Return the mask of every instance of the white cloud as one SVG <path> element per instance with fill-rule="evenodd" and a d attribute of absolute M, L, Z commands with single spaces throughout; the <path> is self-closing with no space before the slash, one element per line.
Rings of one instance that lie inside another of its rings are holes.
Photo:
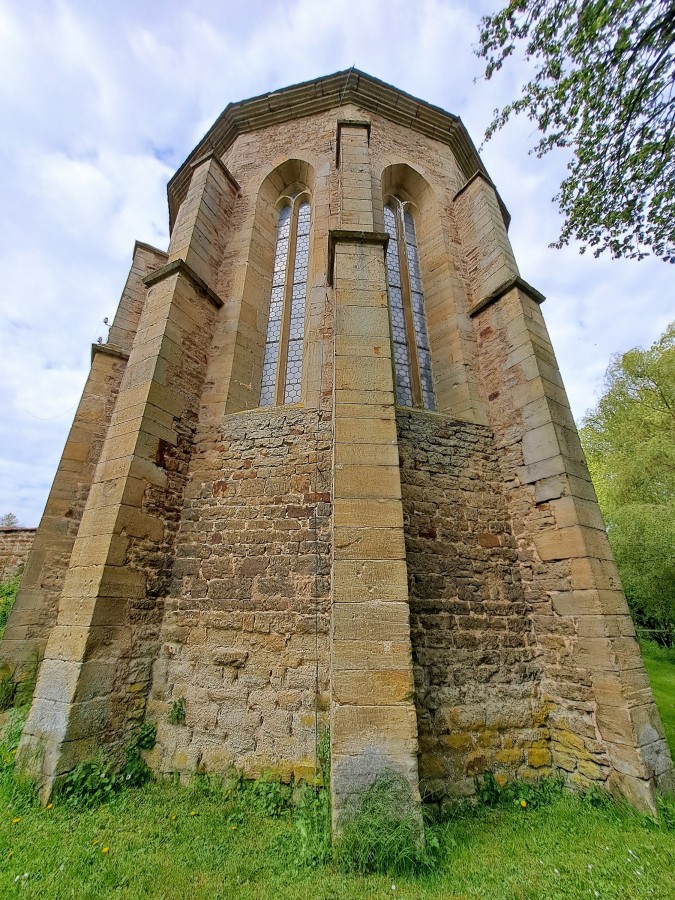
<path fill-rule="evenodd" d="M 106 332 L 101 319 L 112 316 L 125 280 L 134 239 L 167 246 L 166 181 L 228 103 L 354 65 L 462 117 L 477 145 L 493 110 L 515 94 L 522 71 L 508 68 L 494 81 L 473 80 L 482 70 L 473 53 L 479 16 L 494 5 L 483 2 L 348 0 L 336 5 L 309 0 L 250 0 L 246 3 L 199 0 L 186 4 L 168 4 L 162 0 L 118 0 L 113 4 L 36 0 L 21 6 L 11 0 L 0 0 L 0 160 L 5 178 L 0 214 L 2 290 L 0 294 L 0 376 L 4 388 L 0 426 L 0 513 L 13 510 L 26 525 L 38 521 L 88 369 L 91 342 Z M 654 340 L 672 314 L 670 268 L 657 261 L 622 263 L 581 257 L 572 249 L 553 251 L 546 246 L 557 237 L 560 223 L 551 199 L 565 167 L 560 156 L 538 161 L 526 153 L 534 141 L 531 122 L 513 123 L 484 148 L 483 158 L 513 216 L 511 236 L 523 276 L 549 297 L 544 309 L 577 417 L 592 403 L 611 353 Z"/>

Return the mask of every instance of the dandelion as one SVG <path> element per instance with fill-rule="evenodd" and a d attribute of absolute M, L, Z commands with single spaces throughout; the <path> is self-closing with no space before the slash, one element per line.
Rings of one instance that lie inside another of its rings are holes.
<path fill-rule="evenodd" d="M 523 799 L 520 801 L 520 805 L 522 808 L 526 808 L 527 806 L 527 801 Z"/>
<path fill-rule="evenodd" d="M 178 818 L 177 817 L 175 814 L 171 816 L 171 820 L 174 821 Z"/>
<path fill-rule="evenodd" d="M 107 846 L 103 846 L 105 847 L 102 847 L 101 851 L 103 854 L 107 854 L 109 851 L 109 847 Z"/>
<path fill-rule="evenodd" d="M 231 830 L 236 830 L 237 828 L 237 826 L 235 825 L 231 825 Z"/>
<path fill-rule="evenodd" d="M 12 819 L 12 824 L 18 824 L 21 820 L 21 818 L 20 817 L 16 817 Z"/>
<path fill-rule="evenodd" d="M 196 816 L 196 811 L 194 810 L 193 809 L 190 813 L 191 816 Z"/>
<path fill-rule="evenodd" d="M 51 802 L 47 804 L 46 809 L 49 810 L 53 808 L 53 802 L 52 804 Z"/>

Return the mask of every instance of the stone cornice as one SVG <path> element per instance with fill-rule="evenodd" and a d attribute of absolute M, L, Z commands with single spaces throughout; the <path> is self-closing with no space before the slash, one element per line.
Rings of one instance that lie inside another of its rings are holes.
<path fill-rule="evenodd" d="M 137 249 L 141 249 L 149 251 L 156 255 L 163 257 L 168 259 L 168 255 L 166 251 L 163 251 L 149 244 L 139 240 L 136 240 L 134 244 L 134 254 Z"/>
<path fill-rule="evenodd" d="M 193 163 L 209 151 L 221 156 L 240 134 L 352 104 L 449 145 L 466 179 L 478 171 L 486 171 L 475 147 L 460 118 L 366 74 L 356 69 L 350 69 L 236 103 L 229 104 L 169 182 L 168 189 L 170 221 L 171 228 L 179 207 L 187 192 Z"/>
<path fill-rule="evenodd" d="M 479 300 L 473 305 L 469 311 L 470 317 L 474 317 L 484 309 L 496 302 L 512 290 L 517 289 L 528 296 L 538 304 L 543 303 L 546 297 L 528 283 L 518 276 L 514 276 L 503 283 L 494 291 Z"/>
<path fill-rule="evenodd" d="M 111 344 L 103 343 L 93 343 L 91 349 L 91 360 L 93 361 L 96 354 L 100 353 L 118 358 L 127 361 L 129 358 L 129 353 L 122 349 Z"/>
<path fill-rule="evenodd" d="M 224 305 L 222 300 L 190 266 L 182 259 L 177 259 L 160 268 L 143 278 L 143 282 L 148 288 L 168 277 L 177 273 L 181 274 L 190 280 L 194 286 L 201 292 L 205 294 L 209 301 L 218 309 Z"/>
<path fill-rule="evenodd" d="M 385 252 L 389 241 L 389 234 L 382 232 L 377 232 L 343 229 L 334 229 L 329 232 L 328 257 L 328 267 L 327 278 L 328 284 L 332 286 L 333 282 L 333 277 L 335 253 L 335 247 L 337 243 L 370 244 L 377 244 L 382 246 Z"/>

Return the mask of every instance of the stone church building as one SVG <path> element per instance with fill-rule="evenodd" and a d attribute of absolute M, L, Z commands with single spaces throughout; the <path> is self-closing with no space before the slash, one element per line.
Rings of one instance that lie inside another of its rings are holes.
<path fill-rule="evenodd" d="M 93 347 L 91 368 L 0 651 L 23 696 L 33 693 L 18 758 L 48 793 L 57 778 L 104 747 L 119 752 L 142 721 L 157 723 L 159 740 L 147 759 L 157 773 L 223 772 L 234 765 L 252 777 L 265 771 L 311 780 L 315 773 L 317 744 L 329 727 L 335 809 L 384 771 L 397 770 L 426 801 L 473 792 L 474 776 L 491 771 L 500 782 L 561 774 L 572 786 L 600 785 L 653 809 L 655 787 L 670 784 L 672 765 L 542 312 L 543 296 L 521 277 L 508 238 L 509 215 L 460 119 L 353 69 L 228 106 L 168 184 L 171 239 L 167 253 L 138 241 L 108 340 Z"/>

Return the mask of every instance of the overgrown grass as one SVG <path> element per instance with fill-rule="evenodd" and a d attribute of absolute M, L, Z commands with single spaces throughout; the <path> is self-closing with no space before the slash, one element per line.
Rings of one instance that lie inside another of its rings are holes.
<path fill-rule="evenodd" d="M 641 641 L 640 644 L 644 663 L 661 716 L 671 753 L 675 759 L 675 649 L 668 649 L 658 646 L 654 641 Z"/>
<path fill-rule="evenodd" d="M 20 582 L 20 575 L 17 575 L 9 580 L 0 581 L 0 639 L 2 639 L 7 621 L 16 597 Z"/>
<path fill-rule="evenodd" d="M 675 863 L 675 834 L 663 819 L 660 824 L 612 801 L 577 798 L 550 784 L 539 791 L 523 786 L 477 807 L 459 803 L 448 818 L 428 824 L 427 833 L 437 844 L 435 869 L 416 875 L 372 875 L 364 877 L 340 871 L 320 854 L 308 853 L 307 807 L 318 822 L 315 833 L 325 836 L 328 820 L 326 802 L 309 787 L 292 799 L 290 789 L 270 781 L 247 783 L 236 777 L 225 780 L 204 776 L 196 777 L 188 788 L 168 780 L 114 794 L 109 802 L 83 809 L 58 800 L 48 810 L 37 805 L 32 794 L 16 782 L 12 774 L 13 749 L 20 731 L 19 714 L 13 709 L 5 729 L 10 731 L 0 749 L 0 896 L 46 898 L 230 898 L 238 900 L 307 900 L 356 900 L 381 897 L 428 898 L 566 898 L 589 897 L 671 898 Z M 518 790 L 528 791 L 529 801 L 518 798 Z M 675 821 L 675 805 L 670 804 L 671 821 Z"/>
<path fill-rule="evenodd" d="M 63 796 L 46 809 L 39 807 L 31 790 L 14 778 L 13 763 L 24 711 L 12 709 L 2 715 L 4 733 L 0 748 L 0 896 L 46 898 L 200 898 L 356 900 L 381 897 L 426 898 L 625 898 L 672 898 L 675 863 L 675 801 L 665 800 L 659 822 L 599 795 L 573 796 L 551 781 L 537 787 L 521 783 L 501 792 L 489 777 L 479 782 L 479 805 L 457 804 L 445 818 L 426 822 L 426 863 L 399 866 L 410 871 L 392 875 L 390 861 L 383 866 L 390 873 L 361 876 L 355 870 L 377 868 L 366 840 L 367 824 L 356 815 L 352 849 L 334 862 L 329 839 L 330 812 L 326 792 L 307 787 L 295 790 L 268 778 L 251 784 L 235 774 L 226 780 L 198 775 L 187 788 L 169 779 L 137 788 L 104 792 L 107 803 L 78 802 Z M 674 732 L 675 664 L 667 652 L 646 650 L 645 661 L 671 743 Z M 379 832 L 397 846 L 388 824 Z"/>
<path fill-rule="evenodd" d="M 391 874 L 414 873 L 432 869 L 434 861 L 433 852 L 439 849 L 437 838 L 430 832 L 424 842 L 421 815 L 413 800 L 409 784 L 403 777 L 392 772 L 382 774 L 370 787 L 354 806 L 343 815 L 340 833 L 335 845 L 335 860 L 339 868 L 362 875 L 372 873 Z"/>

